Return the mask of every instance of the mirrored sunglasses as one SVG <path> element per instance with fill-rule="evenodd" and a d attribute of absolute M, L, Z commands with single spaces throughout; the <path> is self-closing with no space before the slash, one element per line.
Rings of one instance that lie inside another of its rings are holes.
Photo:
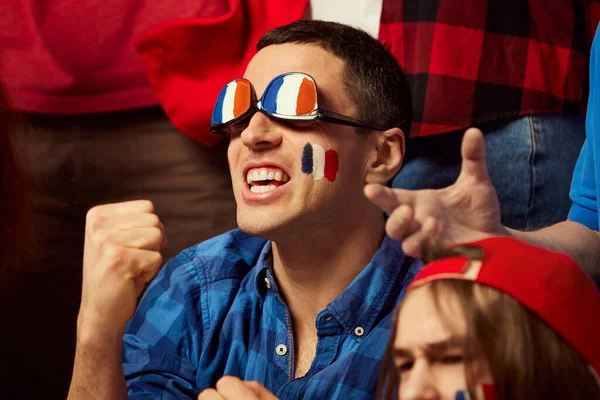
<path fill-rule="evenodd" d="M 268 84 L 264 91 L 261 99 L 257 100 L 253 86 L 247 79 L 239 78 L 228 83 L 221 91 L 216 102 L 211 119 L 210 131 L 224 135 L 229 135 L 233 126 L 249 119 L 257 110 L 273 118 L 290 121 L 320 121 L 356 127 L 371 130 L 382 131 L 387 129 L 372 127 L 350 117 L 326 110 L 320 108 L 318 102 L 318 89 L 315 81 L 309 74 L 298 72 L 292 72 L 277 76 Z"/>

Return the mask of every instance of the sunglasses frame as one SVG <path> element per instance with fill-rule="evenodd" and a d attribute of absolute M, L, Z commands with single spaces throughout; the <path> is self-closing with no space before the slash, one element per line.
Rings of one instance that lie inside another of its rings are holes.
<path fill-rule="evenodd" d="M 325 110 L 318 106 L 319 96 L 318 86 L 314 78 L 309 74 L 302 72 L 289 72 L 277 76 L 271 80 L 263 92 L 263 96 L 277 79 L 282 79 L 288 75 L 301 75 L 310 78 L 315 86 L 317 102 L 317 107 L 313 114 L 307 115 L 283 115 L 269 112 L 262 107 L 262 98 L 258 100 L 252 83 L 247 78 L 237 78 L 227 83 L 224 88 L 232 82 L 241 81 L 246 81 L 250 85 L 251 91 L 251 103 L 249 109 L 239 116 L 224 123 L 215 124 L 211 122 L 210 131 L 224 136 L 228 136 L 227 128 L 236 124 L 244 120 L 256 112 L 261 112 L 268 116 L 279 120 L 290 121 L 320 121 L 366 129 L 372 131 L 384 131 L 388 129 L 377 128 L 367 125 L 360 121 L 351 117 L 331 111 Z"/>

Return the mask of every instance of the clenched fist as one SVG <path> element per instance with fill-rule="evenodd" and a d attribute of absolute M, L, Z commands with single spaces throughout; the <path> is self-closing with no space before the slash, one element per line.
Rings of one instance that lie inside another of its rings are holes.
<path fill-rule="evenodd" d="M 85 338 L 91 335 L 96 337 L 115 338 L 122 336 L 124 326 L 135 310 L 136 302 L 144 287 L 157 273 L 162 263 L 160 249 L 166 242 L 164 228 L 157 215 L 153 213 L 154 208 L 151 202 L 146 200 L 126 202 L 96 206 L 89 211 L 86 219 L 83 273 L 82 300 L 78 320 L 78 335 Z"/>

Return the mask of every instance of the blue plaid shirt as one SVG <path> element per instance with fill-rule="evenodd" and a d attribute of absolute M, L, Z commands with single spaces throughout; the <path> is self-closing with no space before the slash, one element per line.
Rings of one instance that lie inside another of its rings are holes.
<path fill-rule="evenodd" d="M 385 352 L 390 332 L 393 309 L 402 297 L 409 282 L 421 267 L 421 263 L 405 256 L 398 243 L 386 237 L 371 261 L 344 292 L 319 313 L 316 320 L 318 340 L 315 358 L 306 376 L 294 380 L 294 343 L 289 309 L 280 294 L 271 269 L 271 242 L 234 230 L 188 249 L 167 263 L 145 293 L 134 316 L 126 327 L 123 350 L 123 363 L 130 399 L 195 399 L 200 390 L 213 386 L 223 375 L 233 375 L 246 380 L 257 380 L 283 399 L 364 399 L 373 397 L 381 358 Z"/>

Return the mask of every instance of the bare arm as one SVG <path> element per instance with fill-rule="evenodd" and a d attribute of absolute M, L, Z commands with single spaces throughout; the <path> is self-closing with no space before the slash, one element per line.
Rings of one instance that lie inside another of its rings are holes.
<path fill-rule="evenodd" d="M 122 335 L 110 339 L 96 335 L 87 336 L 78 334 L 73 376 L 67 400 L 90 399 L 124 400 L 128 398 L 121 360 Z"/>
<path fill-rule="evenodd" d="M 572 256 L 577 262 L 582 269 L 596 281 L 600 281 L 600 236 L 594 231 L 581 224 L 570 220 L 567 220 L 537 231 L 525 232 L 509 229 L 510 234 L 516 237 L 534 244 L 549 248 L 556 251 L 564 252 Z"/>
<path fill-rule="evenodd" d="M 93 400 L 97 399 L 116 400 L 127 399 L 128 395 L 121 360 L 121 349 L 125 324 L 134 313 L 137 299 L 144 287 L 156 274 L 162 262 L 160 249 L 165 243 L 164 229 L 158 218 L 153 212 L 153 205 L 148 201 L 133 201 L 94 207 L 87 215 L 83 266 L 82 298 L 77 324 L 77 343 L 73 376 L 67 400 Z"/>

